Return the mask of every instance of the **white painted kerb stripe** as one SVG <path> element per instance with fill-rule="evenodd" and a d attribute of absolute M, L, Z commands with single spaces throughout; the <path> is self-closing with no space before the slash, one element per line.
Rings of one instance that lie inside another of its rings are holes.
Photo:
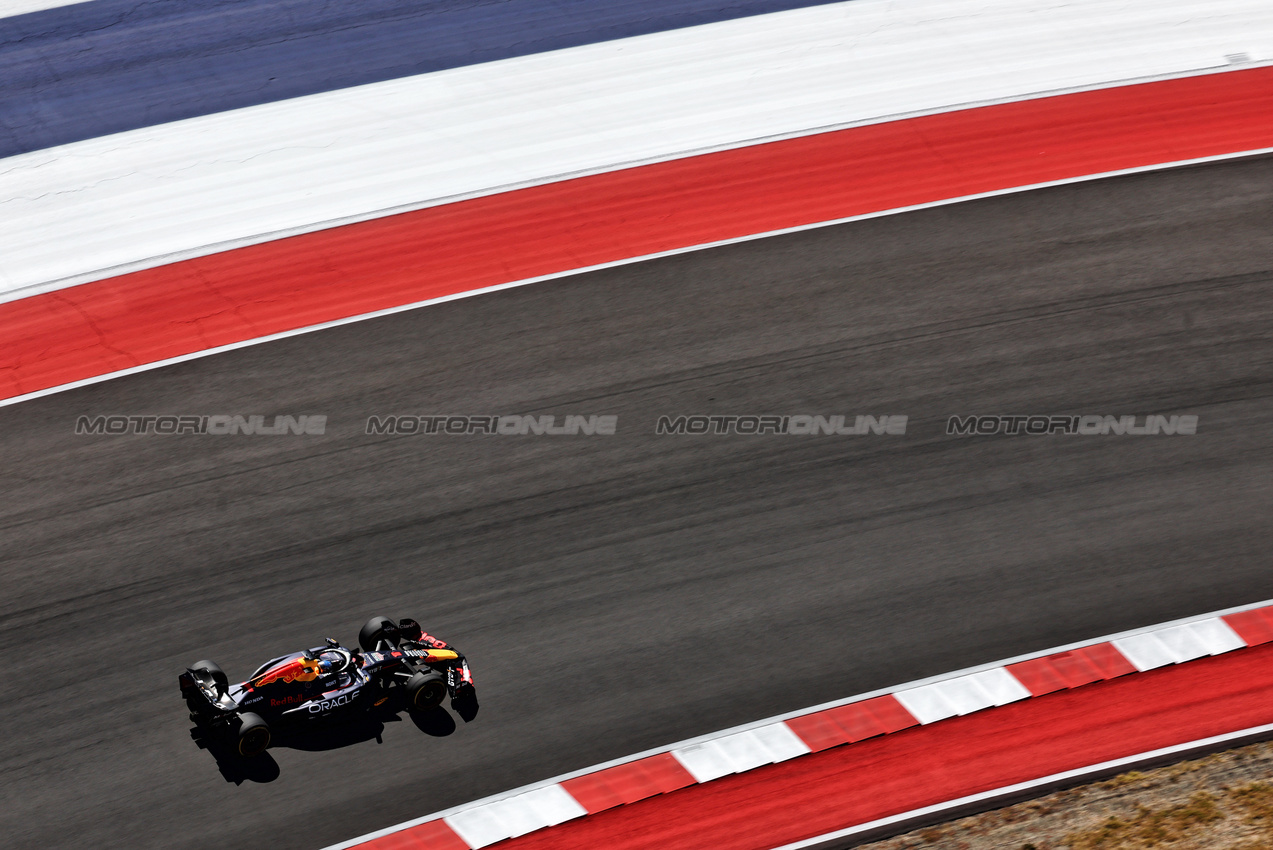
<path fill-rule="evenodd" d="M 760 744 L 768 753 L 774 763 L 810 753 L 811 749 L 783 721 L 756 728 L 753 732 Z"/>
<path fill-rule="evenodd" d="M 551 784 L 504 799 L 470 807 L 443 818 L 447 825 L 474 849 L 561 823 L 587 814 L 586 810 L 559 784 Z"/>
<path fill-rule="evenodd" d="M 990 698 L 995 706 L 1002 706 L 1031 696 L 1031 692 L 1014 676 L 1005 668 L 1001 667 L 975 674 L 971 677 L 989 694 Z"/>
<path fill-rule="evenodd" d="M 710 740 L 705 742 L 671 750 L 671 754 L 698 783 L 707 782 L 734 773 L 733 767 L 716 740 Z"/>
<path fill-rule="evenodd" d="M 520 797 L 523 803 L 543 827 L 554 826 L 575 818 L 585 816 L 588 812 L 561 785 L 556 784 L 528 792 Z"/>
<path fill-rule="evenodd" d="M 714 744 L 723 755 L 734 773 L 745 772 L 773 762 L 772 758 L 753 730 L 722 737 Z"/>
<path fill-rule="evenodd" d="M 1216 655 L 1246 647 L 1246 642 L 1222 618 L 1214 617 L 1191 623 L 1190 627 L 1203 641 L 1211 655 Z"/>
<path fill-rule="evenodd" d="M 1165 628 L 1149 633 L 1120 639 L 1112 642 L 1116 648 L 1125 655 L 1137 670 L 1144 671 L 1209 655 L 1214 655 L 1240 648 L 1245 645 L 1239 636 L 1220 618 L 1210 618 L 1202 621 Z"/>
<path fill-rule="evenodd" d="M 958 709 L 946 696 L 942 687 L 943 683 L 939 682 L 934 684 L 897 692 L 894 696 L 912 716 L 922 724 L 928 724 L 955 716 L 959 713 Z"/>
<path fill-rule="evenodd" d="M 782 721 L 755 728 L 731 733 L 700 743 L 672 749 L 671 754 L 697 782 L 705 782 L 731 774 L 745 772 L 765 765 L 782 761 L 811 752 L 810 748 Z"/>
<path fill-rule="evenodd" d="M 998 667 L 968 675 L 953 677 L 916 688 L 898 691 L 894 696 L 922 725 L 959 715 L 964 715 L 988 708 L 1004 705 L 1031 696 L 1030 691 L 1005 668 Z"/>

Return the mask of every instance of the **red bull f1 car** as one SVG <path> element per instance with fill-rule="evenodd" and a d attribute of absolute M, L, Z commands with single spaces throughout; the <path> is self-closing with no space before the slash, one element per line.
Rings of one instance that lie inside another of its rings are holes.
<path fill-rule="evenodd" d="M 245 681 L 232 685 L 220 667 L 211 661 L 197 661 L 178 677 L 181 691 L 195 724 L 225 737 L 239 755 L 249 757 L 263 753 L 270 745 L 272 727 L 381 706 L 399 689 L 409 710 L 424 711 L 440 706 L 449 695 L 452 709 L 467 722 L 476 716 L 478 705 L 472 676 L 465 657 L 447 643 L 423 632 L 417 621 L 373 617 L 359 632 L 359 649 L 348 649 L 329 637 L 325 645 L 276 657 L 261 666 Z"/>

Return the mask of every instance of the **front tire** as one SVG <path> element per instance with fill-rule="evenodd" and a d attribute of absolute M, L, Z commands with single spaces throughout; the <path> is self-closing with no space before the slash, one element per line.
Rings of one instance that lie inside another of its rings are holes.
<path fill-rule="evenodd" d="M 239 755 L 249 758 L 263 754 L 270 744 L 271 736 L 269 728 L 264 719 L 257 714 L 250 712 L 245 712 L 240 715 L 240 724 L 237 734 L 236 749 Z"/>
<path fill-rule="evenodd" d="M 365 651 L 374 651 L 378 649 L 381 641 L 386 641 L 396 647 L 398 642 L 396 623 L 386 617 L 378 616 L 370 619 L 361 629 L 359 635 L 359 645 Z"/>
<path fill-rule="evenodd" d="M 414 711 L 423 711 L 435 708 L 442 704 L 447 695 L 447 688 L 445 679 L 439 672 L 431 671 L 427 673 L 415 673 L 408 682 L 406 688 L 408 709 Z"/>

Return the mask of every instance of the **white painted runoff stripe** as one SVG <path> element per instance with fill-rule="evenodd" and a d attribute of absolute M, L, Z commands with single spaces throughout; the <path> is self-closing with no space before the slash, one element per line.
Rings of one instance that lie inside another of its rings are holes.
<path fill-rule="evenodd" d="M 60 7 L 85 4 L 88 0 L 0 0 L 0 18 L 9 17 Z"/>
<path fill-rule="evenodd" d="M 788 722 L 891 694 L 919 723 L 931 723 L 948 717 L 1007 704 L 1032 695 L 1008 667 L 1106 643 L 1120 649 L 1134 666 L 1140 667 L 1121 647 L 1188 645 L 1179 660 L 1190 660 L 1201 645 L 1204 655 L 1214 655 L 1248 646 L 1246 641 L 1222 617 L 1269 609 L 1262 615 L 1273 627 L 1273 599 L 1028 654 L 800 710 L 601 764 L 413 820 L 326 848 L 330 850 L 349 850 L 372 840 L 426 825 L 445 827 L 473 850 L 588 814 L 562 784 L 669 753 L 699 784 L 813 752 Z M 934 814 L 955 813 L 961 808 L 1078 778 L 1142 764 L 1150 760 L 1273 731 L 1269 725 L 1100 764 L 948 802 L 784 846 L 778 850 L 799 850 L 833 839 L 915 822 Z"/>
<path fill-rule="evenodd" d="M 1265 0 L 852 0 L 848 2 L 724 22 L 438 72 L 145 128 L 0 160 L 0 299 L 9 300 L 167 261 L 346 222 L 563 178 L 845 126 L 1047 94 L 1273 61 L 1273 5 Z"/>

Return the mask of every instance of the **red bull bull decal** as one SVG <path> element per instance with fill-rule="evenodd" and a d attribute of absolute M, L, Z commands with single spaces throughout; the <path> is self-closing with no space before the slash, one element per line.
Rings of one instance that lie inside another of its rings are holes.
<path fill-rule="evenodd" d="M 254 687 L 262 687 L 279 682 L 289 683 L 298 682 L 308 682 L 316 680 L 319 675 L 318 661 L 302 657 L 288 661 L 264 673 L 252 683 Z"/>

